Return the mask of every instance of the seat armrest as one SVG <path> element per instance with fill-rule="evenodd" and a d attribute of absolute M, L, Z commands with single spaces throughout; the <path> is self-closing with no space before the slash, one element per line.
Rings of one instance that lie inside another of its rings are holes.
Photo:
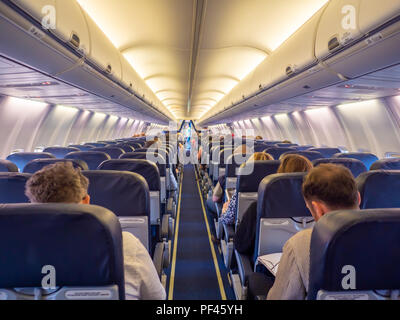
<path fill-rule="evenodd" d="M 253 273 L 253 270 L 250 257 L 239 253 L 236 249 L 235 254 L 238 266 L 238 271 L 242 286 L 246 286 L 247 284 L 248 276 Z"/>
<path fill-rule="evenodd" d="M 158 242 L 156 245 L 153 256 L 153 263 L 156 269 L 158 276 L 161 278 L 163 271 L 163 262 L 164 246 L 165 246 L 163 242 Z"/>
<path fill-rule="evenodd" d="M 267 296 L 261 295 L 257 296 L 256 296 L 255 300 L 262 301 L 267 299 Z"/>
<path fill-rule="evenodd" d="M 223 224 L 224 231 L 225 237 L 226 242 L 230 242 L 233 241 L 235 234 L 235 230 L 233 225 L 229 225 Z"/>
<path fill-rule="evenodd" d="M 163 215 L 161 227 L 161 239 L 163 239 L 168 240 L 169 232 L 169 219 L 170 215 L 168 214 L 164 214 L 166 215 Z"/>

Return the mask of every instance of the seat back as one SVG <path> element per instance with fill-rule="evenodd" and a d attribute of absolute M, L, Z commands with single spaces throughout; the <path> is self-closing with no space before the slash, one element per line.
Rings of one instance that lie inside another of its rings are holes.
<path fill-rule="evenodd" d="M 337 154 L 332 157 L 337 158 L 348 158 L 360 160 L 362 162 L 363 162 L 367 169 L 368 170 L 369 170 L 373 163 L 374 163 L 379 160 L 377 156 L 373 154 L 364 152 L 356 153 L 358 152 L 355 152 L 351 153 L 343 153 Z"/>
<path fill-rule="evenodd" d="M 304 145 L 302 146 L 296 146 L 292 147 L 294 148 L 298 151 L 316 151 L 314 150 L 309 150 L 314 148 L 314 146 L 308 145 Z"/>
<path fill-rule="evenodd" d="M 400 263 L 400 256 L 397 243 L 400 243 L 400 209 L 372 209 L 370 210 L 342 211 L 332 212 L 322 217 L 314 227 L 311 240 L 310 255 L 310 273 L 308 293 L 308 299 L 335 300 L 343 299 L 348 300 L 386 299 L 399 299 L 400 277 L 397 267 Z"/>
<path fill-rule="evenodd" d="M 50 147 L 44 149 L 43 152 L 52 154 L 53 155 L 57 158 L 59 159 L 63 159 L 67 154 L 73 152 L 80 151 L 80 149 L 73 147 Z"/>
<path fill-rule="evenodd" d="M 83 174 L 90 180 L 88 193 L 92 204 L 104 207 L 110 210 L 119 218 L 123 230 L 131 233 L 139 239 L 148 250 L 152 247 L 150 241 L 150 197 L 147 183 L 141 175 L 135 173 L 123 171 L 103 171 L 98 170 L 94 171 L 83 171 Z"/>
<path fill-rule="evenodd" d="M 4 299 L 14 300 L 19 299 L 77 300 L 88 299 L 108 300 L 125 299 L 125 290 L 121 227 L 115 215 L 107 209 L 96 206 L 69 204 L 20 204 L 0 206 L 0 257 L 2 268 L 0 275 L 0 296 Z M 49 292 L 43 289 L 42 282 L 46 274 L 50 275 L 52 270 L 55 280 L 55 289 Z"/>
<path fill-rule="evenodd" d="M 17 166 L 12 162 L 8 160 L 4 160 L 0 159 L 0 172 L 17 172 L 19 171 Z"/>
<path fill-rule="evenodd" d="M 400 158 L 392 158 L 390 159 L 385 159 L 379 160 L 372 164 L 370 170 L 400 170 Z"/>
<path fill-rule="evenodd" d="M 296 154 L 304 157 L 311 161 L 312 161 L 323 158 L 325 157 L 320 153 L 315 151 L 291 151 L 283 154 L 282 156 L 290 154 Z"/>
<path fill-rule="evenodd" d="M 298 146 L 298 144 L 288 143 L 279 143 L 275 144 L 275 146 L 281 148 L 296 147 Z"/>
<path fill-rule="evenodd" d="M 323 158 L 331 158 L 336 154 L 342 153 L 340 152 L 342 151 L 338 148 L 312 148 L 307 151 L 315 151 L 321 153 L 323 156 Z"/>
<path fill-rule="evenodd" d="M 55 158 L 55 156 L 49 153 L 40 152 L 40 153 L 21 152 L 19 153 L 15 153 L 8 156 L 7 159 L 8 160 L 14 163 L 18 168 L 20 172 L 22 172 L 26 164 L 27 164 L 31 161 L 37 159 L 48 159 Z"/>
<path fill-rule="evenodd" d="M 125 153 L 133 152 L 135 149 L 135 148 L 127 144 L 118 144 L 114 145 L 114 146 L 121 149 L 125 151 Z"/>
<path fill-rule="evenodd" d="M 254 145 L 254 152 L 262 152 L 268 148 L 269 146 L 266 144 L 262 143 L 258 143 Z"/>
<path fill-rule="evenodd" d="M 33 174 L 38 171 L 49 165 L 51 165 L 60 162 L 71 162 L 75 168 L 79 168 L 82 170 L 88 170 L 88 166 L 85 161 L 81 160 L 77 160 L 57 159 L 37 159 L 28 163 L 24 168 L 23 172 Z"/>
<path fill-rule="evenodd" d="M 103 147 L 101 148 L 96 148 L 92 149 L 92 151 L 99 152 L 103 152 L 107 154 L 112 158 L 110 159 L 119 159 L 120 156 L 126 152 L 121 148 L 117 147 Z"/>
<path fill-rule="evenodd" d="M 228 158 L 233 154 L 234 150 L 235 149 L 229 148 L 225 148 L 220 150 L 218 158 L 219 160 L 218 164 L 214 166 L 214 171 L 213 176 L 214 176 L 218 179 L 220 176 L 225 175 L 226 166 Z"/>
<path fill-rule="evenodd" d="M 106 146 L 108 144 L 106 143 L 94 142 L 92 143 L 87 143 L 84 145 L 93 146 L 95 148 L 101 148 Z"/>
<path fill-rule="evenodd" d="M 95 148 L 95 146 L 87 145 L 69 145 L 69 147 L 74 148 L 76 148 L 80 150 L 81 151 L 89 151 Z"/>
<path fill-rule="evenodd" d="M 227 159 L 225 170 L 226 180 L 226 188 L 228 189 L 232 189 L 236 188 L 237 179 L 237 175 L 239 167 L 246 162 L 251 155 L 246 155 L 246 157 L 239 156 L 239 158 L 234 155 L 230 155 Z"/>
<path fill-rule="evenodd" d="M 313 161 L 313 163 L 314 167 L 315 167 L 321 164 L 332 164 L 341 165 L 349 169 L 352 173 L 355 178 L 356 178 L 362 173 L 367 171 L 367 169 L 363 163 L 359 160 L 355 159 L 337 158 L 329 158 L 325 159 L 320 159 Z"/>
<path fill-rule="evenodd" d="M 68 154 L 64 159 L 82 160 L 86 162 L 89 168 L 89 170 L 96 170 L 101 163 L 103 162 L 111 159 L 111 157 L 107 154 L 103 152 L 95 151 L 83 151 L 79 152 L 73 152 Z"/>
<path fill-rule="evenodd" d="M 285 153 L 288 152 L 293 151 L 297 151 L 293 148 L 287 147 L 270 147 L 265 150 L 264 151 L 272 156 L 275 160 L 279 160 L 280 156 Z"/>
<path fill-rule="evenodd" d="M 30 174 L 18 173 L 10 172 L 12 173 L 0 173 L 0 203 L 29 203 L 29 199 L 25 195 L 25 187 L 26 183 L 31 176 Z"/>
<path fill-rule="evenodd" d="M 357 184 L 361 197 L 361 209 L 390 208 L 400 208 L 400 171 L 392 171 L 376 170 L 363 173 L 357 179 Z"/>
<path fill-rule="evenodd" d="M 258 191 L 257 212 L 257 220 L 256 247 L 254 259 L 256 261 L 257 257 L 263 255 L 282 252 L 283 247 L 287 240 L 299 231 L 312 227 L 315 222 L 306 206 L 302 193 L 302 187 L 303 181 L 307 173 L 288 173 L 286 174 L 276 174 L 265 177 L 260 184 Z"/>

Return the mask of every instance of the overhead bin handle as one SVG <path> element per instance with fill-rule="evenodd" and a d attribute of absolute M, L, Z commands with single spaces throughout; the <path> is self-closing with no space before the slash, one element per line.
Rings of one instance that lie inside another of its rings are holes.
<path fill-rule="evenodd" d="M 74 32 L 72 32 L 70 43 L 70 44 L 78 50 L 80 47 L 80 39 L 78 35 Z"/>
<path fill-rule="evenodd" d="M 111 64 L 108 64 L 107 67 L 106 72 L 109 74 L 113 73 L 112 72 L 112 68 Z"/>
<path fill-rule="evenodd" d="M 337 35 L 333 36 L 329 41 L 328 44 L 328 48 L 331 53 L 335 51 L 340 48 L 340 43 Z"/>

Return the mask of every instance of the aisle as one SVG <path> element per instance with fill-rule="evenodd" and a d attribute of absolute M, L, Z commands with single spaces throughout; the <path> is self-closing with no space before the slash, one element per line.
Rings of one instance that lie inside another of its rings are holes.
<path fill-rule="evenodd" d="M 217 300 L 226 299 L 226 290 L 227 276 L 224 269 L 221 276 L 221 263 L 219 255 L 214 245 L 210 246 L 210 240 L 206 222 L 197 185 L 194 166 L 190 165 L 185 167 L 182 188 L 180 210 L 177 217 L 177 230 L 178 234 L 177 238 L 176 255 L 173 255 L 171 270 L 169 299 L 180 300 Z M 228 298 L 232 296 L 230 292 Z"/>

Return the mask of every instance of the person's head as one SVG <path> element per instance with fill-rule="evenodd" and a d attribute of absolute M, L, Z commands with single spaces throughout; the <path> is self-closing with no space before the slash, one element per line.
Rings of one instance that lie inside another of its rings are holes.
<path fill-rule="evenodd" d="M 312 163 L 306 158 L 303 156 L 295 154 L 289 154 L 281 157 L 281 163 L 278 169 L 277 173 L 289 173 L 302 172 L 306 172 L 310 171 L 313 167 Z"/>
<path fill-rule="evenodd" d="M 350 170 L 343 166 L 330 164 L 323 164 L 314 168 L 309 172 L 302 186 L 302 191 L 306 204 L 316 221 L 317 221 L 325 214 L 335 210 L 350 210 L 359 209 L 361 199 L 356 184 L 356 182 Z"/>
<path fill-rule="evenodd" d="M 255 140 L 262 140 L 263 138 L 263 137 L 258 135 L 258 136 L 255 137 Z"/>
<path fill-rule="evenodd" d="M 247 161 L 247 162 L 254 161 L 265 161 L 274 160 L 272 156 L 270 154 L 263 152 L 255 152 Z"/>
<path fill-rule="evenodd" d="M 282 140 L 282 144 L 292 144 L 292 142 L 288 140 L 284 140 L 283 142 Z"/>
<path fill-rule="evenodd" d="M 31 203 L 71 203 L 90 204 L 90 197 L 88 194 L 89 180 L 82 174 L 80 169 L 74 169 L 72 162 L 60 162 L 46 166 L 41 170 L 32 175 L 32 177 L 26 182 L 25 193 Z"/>

